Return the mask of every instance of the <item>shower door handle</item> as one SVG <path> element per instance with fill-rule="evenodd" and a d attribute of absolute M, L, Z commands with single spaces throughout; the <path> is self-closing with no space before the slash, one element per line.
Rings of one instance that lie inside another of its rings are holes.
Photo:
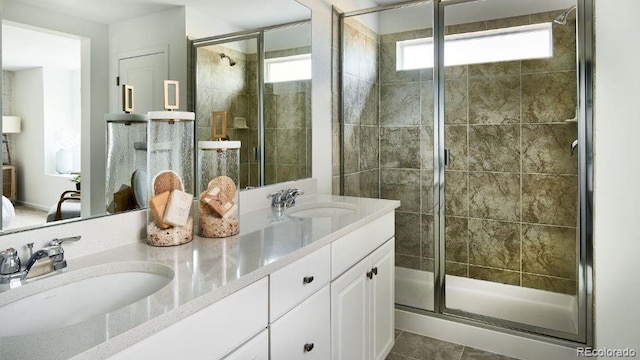
<path fill-rule="evenodd" d="M 450 149 L 446 148 L 444 150 L 444 163 L 445 167 L 448 167 L 450 165 L 451 161 L 451 156 Z"/>

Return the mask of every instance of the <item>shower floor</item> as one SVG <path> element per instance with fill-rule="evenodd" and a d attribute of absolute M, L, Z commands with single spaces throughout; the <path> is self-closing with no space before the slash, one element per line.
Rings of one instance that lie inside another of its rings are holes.
<path fill-rule="evenodd" d="M 577 301 L 575 296 L 479 280 L 447 275 L 446 280 L 446 294 L 447 308 L 460 310 L 481 315 L 569 333 L 577 333 Z M 433 311 L 433 273 L 418 270 L 396 267 L 395 271 L 395 299 L 397 304 Z"/>

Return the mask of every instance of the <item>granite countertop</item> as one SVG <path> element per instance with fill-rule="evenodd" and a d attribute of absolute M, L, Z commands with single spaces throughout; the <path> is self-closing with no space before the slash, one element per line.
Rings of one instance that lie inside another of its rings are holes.
<path fill-rule="evenodd" d="M 343 202 L 355 205 L 355 211 L 343 216 L 316 218 L 299 218 L 276 214 L 269 208 L 241 215 L 240 234 L 223 239 L 208 239 L 195 236 L 193 242 L 173 247 L 151 247 L 143 241 L 69 260 L 65 277 L 78 270 L 78 274 L 89 271 L 96 275 L 111 271 L 123 272 L 139 269 L 142 261 L 165 265 L 173 270 L 175 276 L 168 285 L 144 299 L 88 321 L 49 331 L 21 336 L 0 338 L 0 358 L 77 359 L 99 359 L 106 358 L 173 324 L 341 237 L 350 232 L 395 209 L 400 205 L 399 201 L 324 195 L 312 195 L 299 198 L 298 205 L 317 202 Z M 7 303 L 31 286 L 43 286 L 56 280 L 54 275 L 14 290 L 0 293 L 0 305 Z"/>

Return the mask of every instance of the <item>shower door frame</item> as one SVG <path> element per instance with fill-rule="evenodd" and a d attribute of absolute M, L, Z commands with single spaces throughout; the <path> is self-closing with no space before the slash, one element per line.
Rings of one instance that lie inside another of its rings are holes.
<path fill-rule="evenodd" d="M 446 6 L 474 2 L 478 0 L 435 0 L 434 5 L 434 42 L 435 46 L 434 75 L 434 140 L 434 167 L 434 196 L 439 205 L 434 215 L 435 229 L 435 253 L 439 255 L 435 258 L 434 301 L 435 312 L 447 316 L 479 322 L 494 327 L 523 331 L 537 337 L 541 335 L 563 344 L 568 341 L 570 345 L 584 344 L 591 346 L 593 342 L 592 281 L 592 251 L 593 247 L 592 236 L 593 160 L 592 156 L 593 44 L 593 0 L 576 0 L 576 11 L 577 76 L 576 83 L 577 90 L 578 144 L 578 183 L 578 205 L 577 232 L 578 282 L 577 305 L 578 333 L 574 334 L 502 319 L 486 316 L 446 307 L 445 239 L 445 206 L 446 202 L 445 163 L 445 118 L 444 55 L 445 11 Z"/>
<path fill-rule="evenodd" d="M 530 338 L 572 347 L 593 345 L 593 231 L 592 227 L 593 195 L 593 70 L 594 53 L 593 48 L 594 35 L 593 30 L 593 20 L 594 0 L 576 0 L 577 87 L 578 147 L 578 193 L 577 244 L 576 249 L 578 257 L 578 334 L 573 334 L 471 313 L 446 307 L 445 240 L 445 206 L 446 202 L 445 181 L 445 101 L 444 34 L 445 6 L 474 2 L 479 0 L 418 0 L 348 12 L 340 13 L 339 30 L 340 49 L 339 66 L 342 70 L 343 38 L 343 23 L 345 18 L 399 8 L 431 3 L 433 7 L 434 69 L 433 76 L 434 124 L 433 122 L 434 221 L 434 310 L 432 311 L 396 304 L 396 308 L 412 312 Z M 341 160 L 340 194 L 344 194 L 344 146 L 340 146 Z M 340 96 L 341 124 L 344 125 L 344 90 Z M 340 142 L 344 140 L 344 126 L 341 126 Z M 339 76 L 339 87 L 343 89 L 342 76 Z"/>

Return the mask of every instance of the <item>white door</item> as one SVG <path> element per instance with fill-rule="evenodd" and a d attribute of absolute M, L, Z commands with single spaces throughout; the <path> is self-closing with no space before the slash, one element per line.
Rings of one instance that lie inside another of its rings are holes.
<path fill-rule="evenodd" d="M 371 287 L 371 293 L 372 345 L 373 354 L 372 359 L 377 360 L 384 360 L 393 347 L 394 341 L 394 243 L 394 239 L 391 239 L 375 251 L 370 256 L 371 268 L 374 275 L 370 283 Z"/>
<path fill-rule="evenodd" d="M 369 304 L 370 292 L 369 285 L 370 279 L 366 276 L 369 270 L 369 259 L 366 258 L 332 282 L 331 287 L 332 360 L 370 360 L 370 331 Z"/>
<path fill-rule="evenodd" d="M 168 78 L 167 54 L 163 52 L 119 59 L 118 66 L 119 85 L 116 91 L 117 104 L 118 104 L 117 112 L 122 112 L 122 93 L 121 86 L 124 84 L 134 86 L 134 95 L 133 99 L 134 113 L 145 114 L 149 111 L 156 111 L 164 109 L 163 89 L 164 83 Z"/>

